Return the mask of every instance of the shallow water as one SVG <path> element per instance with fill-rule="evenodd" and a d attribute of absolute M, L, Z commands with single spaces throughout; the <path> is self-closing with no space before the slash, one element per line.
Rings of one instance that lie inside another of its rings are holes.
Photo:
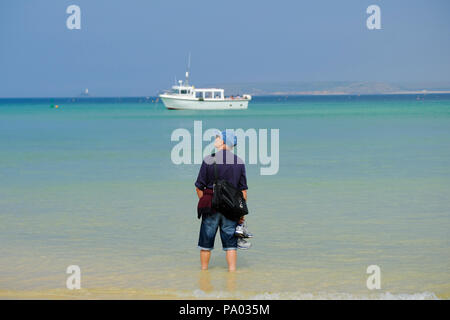
<path fill-rule="evenodd" d="M 246 111 L 218 111 L 203 113 L 192 111 L 168 111 L 159 103 L 136 99 L 71 101 L 67 100 L 0 100 L 0 297 L 41 297 L 200 298 L 339 299 L 446 298 L 450 296 L 449 256 L 450 203 L 450 95 L 419 96 L 311 97 L 283 97 L 255 98 Z M 193 184 L 200 165 L 173 165 L 169 155 L 175 143 L 170 141 L 171 132 L 178 127 L 193 131 L 194 120 L 203 120 L 203 128 L 280 128 L 280 168 L 277 175 L 261 177 L 258 165 L 248 165 L 249 203 L 248 225 L 255 236 L 251 250 L 239 252 L 237 272 L 229 275 L 218 236 L 209 272 L 200 272 L 197 245 L 199 222 L 196 217 L 196 198 Z M 76 293 L 65 289 L 68 265 L 79 265 L 82 273 L 82 290 Z M 366 288 L 367 267 L 374 264 L 381 266 L 382 286 L 380 290 L 371 291 Z M 61 106 L 57 109 L 49 108 L 55 102 Z"/>

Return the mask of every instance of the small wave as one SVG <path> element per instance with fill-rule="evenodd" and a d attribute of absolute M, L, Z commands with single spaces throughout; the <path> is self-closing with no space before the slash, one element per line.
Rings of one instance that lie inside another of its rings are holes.
<path fill-rule="evenodd" d="M 259 293 L 252 293 L 217 291 L 205 292 L 201 290 L 195 290 L 192 292 L 176 292 L 178 297 L 188 299 L 188 298 L 203 299 L 237 299 L 260 300 L 439 300 L 435 293 L 431 292 L 413 293 L 412 294 L 404 293 L 395 294 L 388 292 L 369 294 L 333 293 L 322 292 L 316 293 L 288 292 L 283 292 L 273 293 L 269 292 Z"/>

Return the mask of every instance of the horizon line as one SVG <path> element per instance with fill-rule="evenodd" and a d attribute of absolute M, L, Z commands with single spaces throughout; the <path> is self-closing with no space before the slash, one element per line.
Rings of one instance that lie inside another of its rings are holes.
<path fill-rule="evenodd" d="M 334 92 L 321 93 L 318 89 L 318 93 L 307 92 L 303 93 L 299 92 L 298 93 L 288 92 L 279 92 L 260 94 L 252 94 L 253 97 L 278 97 L 293 96 L 291 97 L 300 96 L 378 96 L 407 95 L 419 95 L 450 94 L 450 90 L 428 90 L 406 91 L 391 92 L 377 93 L 356 93 Z M 125 99 L 136 98 L 142 99 L 149 100 L 153 98 L 156 99 L 160 96 L 144 96 L 138 95 L 136 96 L 47 96 L 13 97 L 0 97 L 0 100 L 17 99 L 78 99 L 82 100 L 95 99 L 119 99 L 123 98 Z"/>

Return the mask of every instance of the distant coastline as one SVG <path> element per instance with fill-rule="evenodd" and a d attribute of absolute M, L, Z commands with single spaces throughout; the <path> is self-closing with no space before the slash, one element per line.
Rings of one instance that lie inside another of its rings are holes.
<path fill-rule="evenodd" d="M 401 91 L 381 93 L 370 93 L 362 94 L 342 92 L 324 91 L 310 91 L 288 92 L 278 92 L 266 93 L 265 96 L 322 96 L 345 95 L 351 96 L 358 95 L 414 95 L 421 94 L 419 95 L 434 94 L 450 94 L 450 90 L 434 91 L 422 90 L 420 91 Z M 258 96 L 257 93 L 253 95 Z M 265 95 L 260 95 L 263 96 Z"/>
<path fill-rule="evenodd" d="M 323 81 L 315 82 L 291 81 L 289 82 L 270 82 L 240 83 L 235 83 L 207 84 L 210 86 L 218 86 L 222 87 L 230 94 L 239 94 L 244 91 L 254 96 L 291 95 L 395 95 L 400 94 L 404 95 L 413 94 L 445 94 L 450 93 L 450 82 L 428 82 L 424 83 L 418 82 L 407 82 L 401 83 L 381 82 L 359 81 Z"/>

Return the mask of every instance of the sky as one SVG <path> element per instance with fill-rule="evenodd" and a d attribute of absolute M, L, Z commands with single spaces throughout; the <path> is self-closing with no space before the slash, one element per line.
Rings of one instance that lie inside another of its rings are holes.
<path fill-rule="evenodd" d="M 262 82 L 312 81 L 450 82 L 450 0 L 311 0 L 307 1 L 291 0 L 266 1 L 262 0 L 130 0 L 126 1 L 94 0 L 0 0 L 0 97 L 70 97 L 79 95 L 86 87 L 93 96 L 152 96 L 174 84 L 174 78 L 183 79 L 189 53 L 191 53 L 191 79 L 194 84 Z M 368 5 L 379 5 L 381 12 L 381 30 L 369 30 L 366 25 Z M 81 12 L 81 29 L 68 29 L 65 22 L 70 15 L 65 11 L 69 5 L 79 5 Z"/>

